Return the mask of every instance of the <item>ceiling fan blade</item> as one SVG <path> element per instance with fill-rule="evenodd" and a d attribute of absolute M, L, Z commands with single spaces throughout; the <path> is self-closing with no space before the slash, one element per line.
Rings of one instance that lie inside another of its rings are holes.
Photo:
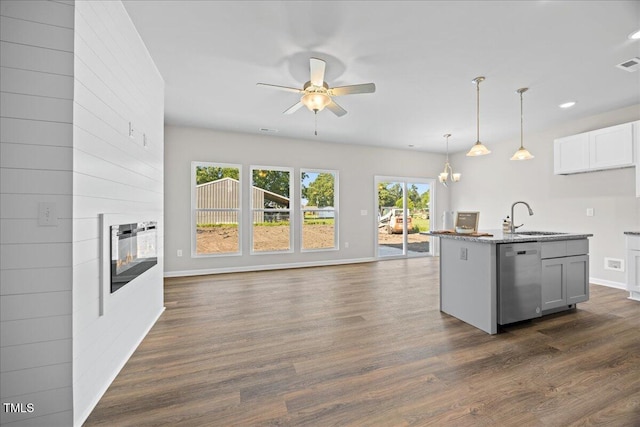
<path fill-rule="evenodd" d="M 296 93 L 301 93 L 304 91 L 303 90 L 295 88 L 282 86 L 269 84 L 261 83 L 257 83 L 257 86 L 263 86 L 268 88 L 272 88 L 281 90 Z"/>
<path fill-rule="evenodd" d="M 374 83 L 368 83 L 366 84 L 361 84 L 353 85 L 331 88 L 329 91 L 330 95 L 335 96 L 339 96 L 351 94 L 370 93 L 374 93 L 376 88 Z"/>
<path fill-rule="evenodd" d="M 333 112 L 336 116 L 340 117 L 346 115 L 347 111 L 332 100 L 326 107 L 328 109 Z"/>
<path fill-rule="evenodd" d="M 295 112 L 303 105 L 302 102 L 298 102 L 283 112 L 283 114 L 291 114 Z"/>
<path fill-rule="evenodd" d="M 311 57 L 310 60 L 310 81 L 312 85 L 322 87 L 324 82 L 325 70 L 326 65 L 325 61 L 317 58 Z"/>

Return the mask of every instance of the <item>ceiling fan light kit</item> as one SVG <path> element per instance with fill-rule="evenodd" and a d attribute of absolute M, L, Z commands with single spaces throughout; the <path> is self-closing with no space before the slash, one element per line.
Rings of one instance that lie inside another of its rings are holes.
<path fill-rule="evenodd" d="M 332 97 L 354 94 L 367 93 L 375 93 L 375 83 L 370 83 L 353 85 L 330 88 L 328 84 L 324 81 L 326 64 L 324 60 L 312 57 L 310 60 L 310 80 L 304 84 L 302 89 L 262 83 L 257 83 L 257 85 L 300 94 L 301 96 L 300 101 L 284 111 L 284 114 L 291 114 L 296 111 L 303 105 L 316 114 L 326 108 L 333 112 L 336 116 L 341 117 L 348 112 L 335 102 Z"/>
<path fill-rule="evenodd" d="M 477 133 L 477 141 L 472 147 L 466 155 L 469 156 L 480 156 L 488 154 L 492 152 L 485 146 L 480 142 L 479 133 L 479 122 L 480 90 L 479 86 L 481 82 L 485 80 L 486 77 L 480 76 L 473 79 L 472 82 L 476 84 L 477 90 L 477 127 L 476 125 Z"/>

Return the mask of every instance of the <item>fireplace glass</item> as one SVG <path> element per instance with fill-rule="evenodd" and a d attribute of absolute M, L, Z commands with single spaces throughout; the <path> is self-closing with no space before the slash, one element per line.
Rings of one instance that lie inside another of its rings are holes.
<path fill-rule="evenodd" d="M 157 264 L 157 225 L 155 221 L 142 222 L 116 225 L 110 226 L 111 240 L 111 293 L 113 293 Z"/>

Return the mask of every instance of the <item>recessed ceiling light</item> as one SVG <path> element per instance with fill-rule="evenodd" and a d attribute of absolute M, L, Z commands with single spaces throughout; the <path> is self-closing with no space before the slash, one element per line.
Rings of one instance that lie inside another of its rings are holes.
<path fill-rule="evenodd" d="M 640 30 L 637 30 L 629 34 L 628 38 L 634 40 L 640 40 Z"/>
<path fill-rule="evenodd" d="M 559 105 L 560 108 L 567 109 L 572 107 L 577 103 L 573 101 L 570 102 L 567 102 Z"/>

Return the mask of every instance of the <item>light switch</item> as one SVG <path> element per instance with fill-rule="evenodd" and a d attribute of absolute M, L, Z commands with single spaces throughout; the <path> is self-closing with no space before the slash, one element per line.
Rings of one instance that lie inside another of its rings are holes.
<path fill-rule="evenodd" d="M 368 212 L 367 210 L 361 210 L 361 216 L 365 216 L 369 213 Z"/>
<path fill-rule="evenodd" d="M 594 209 L 592 208 L 587 208 L 586 211 L 586 215 L 590 217 L 593 217 L 594 215 Z"/>
<path fill-rule="evenodd" d="M 460 248 L 460 259 L 463 260 L 467 260 L 467 248 Z"/>
<path fill-rule="evenodd" d="M 57 208 L 56 203 L 48 202 L 40 202 L 38 205 L 38 225 L 43 226 L 58 226 L 58 219 Z"/>

